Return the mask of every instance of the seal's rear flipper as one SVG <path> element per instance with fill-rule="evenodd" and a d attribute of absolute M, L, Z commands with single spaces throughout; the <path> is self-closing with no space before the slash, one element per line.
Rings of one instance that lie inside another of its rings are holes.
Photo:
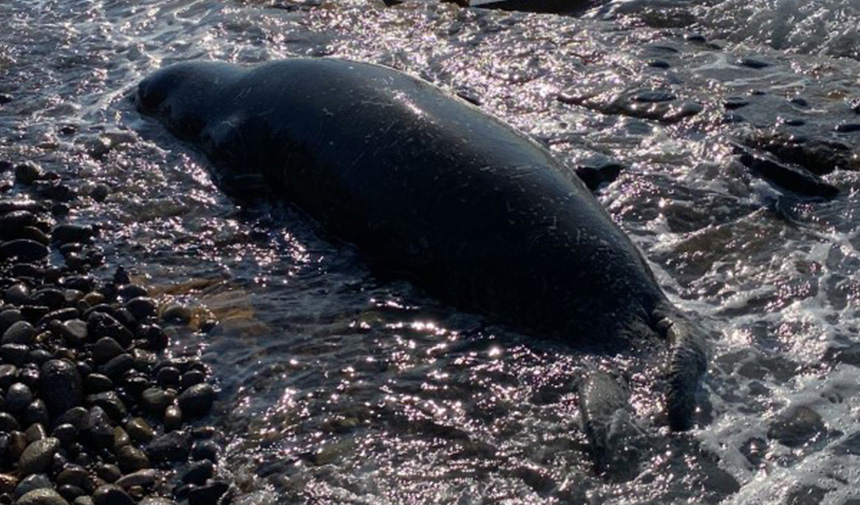
<path fill-rule="evenodd" d="M 666 393 L 667 401 L 667 413 L 670 428 L 674 431 L 683 431 L 692 428 L 703 378 L 707 367 L 707 358 L 705 350 L 705 330 L 673 307 L 666 310 L 659 310 L 655 312 L 658 330 L 668 341 L 670 348 L 667 375 L 668 388 Z"/>
<path fill-rule="evenodd" d="M 630 480 L 637 475 L 641 459 L 640 448 L 644 435 L 634 421 L 634 416 L 629 403 L 629 392 L 625 384 L 606 373 L 597 371 L 588 374 L 579 388 L 580 408 L 583 426 L 591 448 L 597 472 L 617 481 Z"/>

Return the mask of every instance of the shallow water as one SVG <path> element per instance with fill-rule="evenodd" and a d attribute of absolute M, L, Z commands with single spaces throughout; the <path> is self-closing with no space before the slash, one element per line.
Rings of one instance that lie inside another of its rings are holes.
<path fill-rule="evenodd" d="M 365 1 L 243 2 L 139 0 L 135 2 L 59 0 L 6 3 L 0 7 L 8 26 L 0 35 L 0 91 L 13 99 L 0 107 L 0 159 L 32 159 L 72 180 L 86 202 L 78 217 L 102 224 L 109 264 L 125 264 L 167 301 L 178 300 L 221 320 L 213 331 L 175 339 L 173 351 L 198 353 L 206 358 L 222 388 L 218 412 L 228 439 L 225 469 L 239 489 L 238 503 L 804 503 L 847 504 L 860 499 L 858 359 L 858 176 L 847 170 L 824 176 L 842 192 L 832 199 L 801 198 L 750 173 L 733 153 L 733 144 L 758 135 L 797 135 L 843 143 L 851 149 L 846 166 L 856 168 L 859 133 L 837 133 L 834 126 L 860 122 L 849 103 L 860 95 L 858 69 L 854 47 L 856 2 L 628 2 L 595 9 L 584 18 L 460 9 L 453 5 L 414 1 L 391 8 Z M 536 341 L 443 305 L 406 282 L 376 277 L 352 249 L 331 242 L 295 211 L 269 202 L 239 203 L 220 192 L 208 177 L 206 160 L 134 110 L 127 97 L 140 79 L 158 67 L 184 59 L 214 59 L 248 64 L 291 56 L 337 56 L 381 63 L 415 74 L 469 99 L 550 146 L 571 167 L 615 161 L 627 167 L 598 197 L 646 255 L 671 298 L 715 329 L 707 387 L 709 398 L 699 427 L 688 434 L 670 435 L 660 412 L 659 345 L 615 356 L 599 356 L 554 342 Z M 596 474 L 581 427 L 575 387 L 583 373 L 596 367 L 618 371 L 630 381 L 642 442 L 629 449 L 638 467 L 624 478 Z M 645 92 L 672 99 L 651 109 L 634 106 Z M 97 183 L 112 189 L 105 203 L 86 200 Z M 783 418 L 808 420 L 794 431 L 783 429 Z M 672 119 L 681 110 L 700 112 Z M 736 110 L 725 103 L 750 102 Z"/>

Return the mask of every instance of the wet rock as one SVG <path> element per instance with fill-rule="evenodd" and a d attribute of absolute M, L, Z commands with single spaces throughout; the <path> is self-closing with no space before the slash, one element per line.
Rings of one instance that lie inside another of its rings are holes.
<path fill-rule="evenodd" d="M 41 367 L 41 396 L 48 408 L 51 415 L 57 417 L 74 407 L 81 405 L 83 398 L 83 386 L 81 378 L 74 363 L 68 360 L 50 360 Z"/>
<path fill-rule="evenodd" d="M 163 420 L 165 432 L 176 430 L 180 428 L 183 421 L 183 417 L 181 409 L 175 405 L 169 405 L 165 411 Z"/>
<path fill-rule="evenodd" d="M 195 461 L 209 460 L 214 463 L 217 463 L 220 450 L 219 445 L 210 440 L 202 440 L 194 443 L 191 454 L 191 458 Z"/>
<path fill-rule="evenodd" d="M 84 434 L 89 441 L 98 447 L 102 447 L 107 448 L 112 446 L 113 440 L 113 427 L 108 416 L 101 407 L 95 406 L 88 410 L 83 430 Z"/>
<path fill-rule="evenodd" d="M 144 452 L 136 448 L 126 444 L 117 451 L 117 462 L 122 472 L 126 474 L 149 468 L 151 466 L 149 460 Z"/>
<path fill-rule="evenodd" d="M 43 425 L 39 423 L 33 423 L 26 429 L 25 434 L 31 443 L 40 440 L 47 438 L 47 434 Z"/>
<path fill-rule="evenodd" d="M 650 60 L 646 63 L 648 67 L 656 68 L 661 69 L 666 69 L 671 68 L 671 64 L 665 60 L 659 59 Z"/>
<path fill-rule="evenodd" d="M 210 384 L 199 384 L 191 387 L 179 395 L 178 400 L 178 405 L 184 414 L 191 417 L 200 417 L 206 415 L 212 407 L 215 397 L 215 390 Z"/>
<path fill-rule="evenodd" d="M 731 97 L 723 102 L 723 107 L 728 110 L 734 110 L 745 107 L 750 103 L 749 101 L 739 97 Z"/>
<path fill-rule="evenodd" d="M 46 488 L 32 490 L 16 500 L 16 505 L 69 505 L 67 501 L 58 493 L 52 489 Z"/>
<path fill-rule="evenodd" d="M 93 493 L 92 498 L 94 505 L 135 505 L 134 501 L 121 487 L 114 484 L 107 484 L 102 486 L 101 486 Z"/>
<path fill-rule="evenodd" d="M 114 388 L 114 384 L 111 379 L 104 375 L 96 373 L 91 373 L 86 377 L 84 386 L 86 391 L 92 394 L 100 393 L 110 391 Z"/>
<path fill-rule="evenodd" d="M 73 443 L 77 441 L 78 429 L 68 423 L 58 424 L 51 433 L 51 436 L 58 439 L 63 447 L 68 447 Z"/>
<path fill-rule="evenodd" d="M 142 500 L 138 505 L 178 505 L 175 501 L 165 498 L 161 497 L 147 497 Z"/>
<path fill-rule="evenodd" d="M 86 469 L 77 465 L 67 465 L 57 476 L 55 480 L 58 485 L 65 485 L 84 486 L 89 474 Z"/>
<path fill-rule="evenodd" d="M 817 439 L 825 434 L 826 428 L 820 415 L 808 406 L 798 406 L 789 408 L 780 413 L 770 425 L 767 434 L 770 439 L 776 440 L 789 447 L 800 447 Z"/>
<path fill-rule="evenodd" d="M 18 321 L 10 326 L 3 334 L 2 339 L 2 344 L 19 344 L 32 345 L 37 334 L 36 329 L 28 321 Z"/>
<path fill-rule="evenodd" d="M 115 391 L 107 391 L 87 396 L 86 401 L 88 406 L 97 406 L 102 408 L 108 415 L 112 419 L 116 421 L 120 421 L 125 418 L 128 414 L 127 408 L 119 397 Z"/>
<path fill-rule="evenodd" d="M 41 167 L 32 162 L 28 161 L 16 165 L 15 172 L 16 183 L 24 185 L 31 185 L 44 176 Z"/>
<path fill-rule="evenodd" d="M 5 398 L 6 402 L 6 409 L 10 412 L 14 414 L 22 412 L 32 401 L 33 397 L 31 389 L 25 384 L 19 382 L 14 384 L 7 390 Z"/>
<path fill-rule="evenodd" d="M 122 477 L 115 482 L 115 484 L 125 489 L 128 489 L 134 487 L 150 487 L 157 483 L 159 474 L 156 470 L 150 469 L 144 469 L 129 474 Z"/>
<path fill-rule="evenodd" d="M 840 123 L 833 129 L 838 133 L 852 133 L 860 131 L 860 123 Z"/>
<path fill-rule="evenodd" d="M 72 224 L 60 224 L 53 228 L 51 235 L 53 241 L 61 244 L 72 243 L 89 243 L 94 235 L 95 231 L 92 226 Z"/>
<path fill-rule="evenodd" d="M 124 348 L 115 340 L 110 337 L 102 337 L 93 345 L 91 350 L 93 359 L 98 363 L 104 363 L 125 352 Z"/>
<path fill-rule="evenodd" d="M 759 59 L 747 57 L 739 58 L 736 63 L 737 65 L 755 69 L 762 69 L 771 66 L 771 63 Z"/>
<path fill-rule="evenodd" d="M 208 460 L 202 460 L 189 465 L 185 472 L 181 477 L 181 481 L 186 484 L 203 485 L 209 479 L 213 477 L 215 468 L 213 463 Z"/>
<path fill-rule="evenodd" d="M 676 96 L 670 92 L 663 90 L 651 90 L 637 93 L 632 98 L 633 102 L 646 103 L 653 103 L 668 102 L 676 99 Z"/>
<path fill-rule="evenodd" d="M 192 441 L 188 433 L 181 431 L 174 431 L 158 437 L 148 444 L 145 451 L 151 463 L 155 465 L 167 462 L 174 462 L 187 460 L 191 450 Z"/>
<path fill-rule="evenodd" d="M 87 325 L 83 320 L 73 318 L 69 320 L 64 321 L 60 327 L 60 334 L 71 347 L 80 347 L 87 341 L 88 335 Z"/>
<path fill-rule="evenodd" d="M 50 464 L 55 454 L 60 447 L 60 442 L 55 438 L 50 437 L 30 443 L 24 451 L 18 462 L 18 471 L 23 475 L 27 475 L 44 472 Z"/>
<path fill-rule="evenodd" d="M 134 365 L 134 359 L 131 354 L 123 353 L 111 359 L 99 367 L 99 371 L 105 375 L 113 379 L 116 379 L 120 377 L 126 372 L 132 369 Z"/>
<path fill-rule="evenodd" d="M 136 319 L 140 320 L 150 316 L 154 315 L 157 309 L 157 305 L 153 299 L 146 297 L 137 297 L 128 301 L 125 306 Z"/>
<path fill-rule="evenodd" d="M 15 323 L 24 319 L 19 309 L 7 309 L 0 312 L 0 336 L 7 330 Z"/>
<path fill-rule="evenodd" d="M 783 188 L 801 195 L 828 198 L 835 197 L 840 192 L 837 188 L 825 182 L 818 176 L 802 168 L 777 162 L 762 156 L 758 156 L 742 147 L 736 146 L 735 152 L 739 154 L 740 162 L 759 175 Z"/>
<path fill-rule="evenodd" d="M 205 375 L 203 372 L 196 370 L 192 370 L 182 374 L 180 381 L 180 386 L 183 390 L 189 388 L 194 385 L 202 383 L 205 379 Z"/>
<path fill-rule="evenodd" d="M 142 399 L 142 404 L 148 411 L 159 415 L 163 413 L 168 406 L 172 403 L 173 399 L 164 389 L 153 387 L 143 391 L 141 401 Z"/>
<path fill-rule="evenodd" d="M 47 247 L 35 241 L 27 239 L 16 239 L 0 244 L 0 260 L 16 260 L 22 262 L 30 262 L 42 260 L 48 256 L 49 252 Z"/>
<path fill-rule="evenodd" d="M 220 481 L 216 481 L 204 486 L 197 487 L 191 490 L 188 495 L 188 501 L 189 505 L 209 505 L 216 504 L 220 498 L 228 492 L 229 486 L 226 482 Z"/>
<path fill-rule="evenodd" d="M 787 126 L 802 126 L 806 124 L 806 121 L 798 118 L 783 118 L 781 123 Z"/>
<path fill-rule="evenodd" d="M 87 319 L 88 330 L 90 338 L 97 339 L 104 337 L 109 337 L 114 339 L 118 344 L 124 348 L 130 346 L 133 339 L 133 334 L 113 317 L 103 312 L 92 312 Z"/>
<path fill-rule="evenodd" d="M 0 432 L 5 433 L 21 429 L 18 422 L 15 417 L 7 412 L 0 412 Z"/>
<path fill-rule="evenodd" d="M 131 438 L 136 441 L 141 442 L 149 442 L 154 437 L 155 433 L 148 423 L 142 418 L 138 417 L 132 419 L 126 424 L 125 428 Z"/>

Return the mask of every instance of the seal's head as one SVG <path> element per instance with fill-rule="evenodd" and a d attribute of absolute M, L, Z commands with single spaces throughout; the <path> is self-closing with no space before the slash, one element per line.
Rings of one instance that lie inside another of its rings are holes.
<path fill-rule="evenodd" d="M 164 124 L 177 136 L 194 141 L 218 109 L 219 101 L 218 97 L 240 71 L 235 66 L 223 63 L 209 62 L 185 62 L 166 67 L 149 76 L 139 83 L 135 99 L 136 106 L 141 113 L 155 117 Z"/>

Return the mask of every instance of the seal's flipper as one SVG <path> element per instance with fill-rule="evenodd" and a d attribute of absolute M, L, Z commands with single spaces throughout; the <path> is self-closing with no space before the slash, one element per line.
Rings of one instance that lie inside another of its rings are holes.
<path fill-rule="evenodd" d="M 659 310 L 655 313 L 658 329 L 668 342 L 670 347 L 667 375 L 668 386 L 666 396 L 667 405 L 666 409 L 670 428 L 674 431 L 682 431 L 690 429 L 693 425 L 702 382 L 707 366 L 707 358 L 705 350 L 705 330 L 676 309 L 670 308 L 666 310 Z"/>
<path fill-rule="evenodd" d="M 580 409 L 583 426 L 591 448 L 597 471 L 618 481 L 629 480 L 637 475 L 640 460 L 637 441 L 645 440 L 643 435 L 634 421 L 632 409 L 629 403 L 629 392 L 625 384 L 606 373 L 597 371 L 588 374 L 579 388 L 580 398 Z"/>

